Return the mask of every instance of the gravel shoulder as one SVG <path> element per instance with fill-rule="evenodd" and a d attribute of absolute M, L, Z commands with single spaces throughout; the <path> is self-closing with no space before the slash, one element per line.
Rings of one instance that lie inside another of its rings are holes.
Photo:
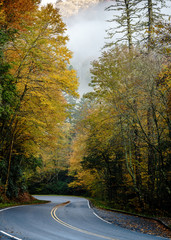
<path fill-rule="evenodd" d="M 153 235 L 164 237 L 170 239 L 171 239 L 171 230 L 170 230 L 163 224 L 155 220 L 137 216 L 127 214 L 123 213 L 105 210 L 96 208 L 93 206 L 91 206 L 96 214 L 105 220 L 121 227 L 123 227 L 131 230 L 140 232 Z M 171 219 L 166 218 L 164 219 L 158 219 L 168 224 L 171 220 Z"/>

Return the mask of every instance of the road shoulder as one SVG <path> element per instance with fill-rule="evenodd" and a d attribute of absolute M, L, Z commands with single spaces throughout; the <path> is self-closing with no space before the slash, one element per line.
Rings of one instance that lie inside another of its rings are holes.
<path fill-rule="evenodd" d="M 123 213 L 112 211 L 100 209 L 95 207 L 91 205 L 91 208 L 92 206 L 94 212 L 100 217 L 104 219 L 104 220 L 121 227 L 126 228 L 131 230 L 148 234 L 152 235 L 159 236 L 171 239 L 171 230 L 166 226 L 158 221 L 154 219 L 146 218 L 134 215 Z M 166 220 L 164 221 L 168 222 L 168 219 L 160 219 L 160 221 Z"/>

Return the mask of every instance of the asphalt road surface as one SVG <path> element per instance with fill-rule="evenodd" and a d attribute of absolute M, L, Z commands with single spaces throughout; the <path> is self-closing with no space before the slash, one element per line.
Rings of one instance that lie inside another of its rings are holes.
<path fill-rule="evenodd" d="M 11 239 L 16 240 L 163 240 L 168 238 L 158 237 L 133 231 L 119 227 L 104 221 L 97 216 L 90 207 L 88 202 L 85 198 L 58 196 L 35 196 L 38 198 L 43 200 L 47 200 L 51 201 L 51 203 L 39 205 L 31 205 L 14 207 L 0 210 L 0 240 L 7 240 Z M 59 206 L 57 205 L 69 201 L 71 202 L 66 205 Z"/>

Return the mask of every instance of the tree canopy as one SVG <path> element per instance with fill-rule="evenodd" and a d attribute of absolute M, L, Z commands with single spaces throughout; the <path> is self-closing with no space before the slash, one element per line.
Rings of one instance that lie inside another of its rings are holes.
<path fill-rule="evenodd" d="M 65 120 L 67 116 L 67 102 L 65 98 L 65 94 L 72 95 L 78 97 L 77 89 L 78 83 L 75 71 L 69 68 L 72 54 L 66 46 L 68 38 L 65 34 L 66 27 L 62 20 L 58 9 L 54 8 L 51 4 L 41 8 L 37 8 L 37 1 L 27 1 L 27 3 L 18 1 L 12 1 L 8 4 L 2 1 L 1 6 L 1 10 L 3 14 L 1 29 L 2 34 L 1 47 L 1 99 L 1 117 L 0 126 L 1 138 L 0 142 L 1 158 L 1 168 L 2 172 L 1 181 L 2 187 L 6 195 L 13 196 L 18 193 L 21 186 L 16 182 L 20 182 L 21 174 L 14 180 L 13 175 L 16 164 L 18 168 L 15 173 L 15 178 L 18 171 L 25 171 L 28 167 L 26 163 L 35 164 L 31 159 L 40 159 L 40 155 L 44 162 L 56 150 L 57 146 L 61 148 L 60 140 L 64 133 L 63 128 Z M 16 191 L 11 190 L 15 187 Z"/>

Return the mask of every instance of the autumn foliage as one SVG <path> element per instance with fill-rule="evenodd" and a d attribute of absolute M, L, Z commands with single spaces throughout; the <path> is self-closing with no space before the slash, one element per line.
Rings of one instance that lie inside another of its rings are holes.
<path fill-rule="evenodd" d="M 162 214 L 168 214 L 170 194 L 170 180 L 171 96 L 170 87 L 171 83 L 170 58 L 170 24 L 166 22 L 156 21 L 156 16 L 153 12 L 160 1 L 142 1 L 146 8 L 142 10 L 141 1 L 116 1 L 117 7 L 121 7 L 122 17 L 117 19 L 122 27 L 124 23 L 124 37 L 110 44 L 111 47 L 103 51 L 98 59 L 93 61 L 91 65 L 91 82 L 92 92 L 87 93 L 80 101 L 76 103 L 78 83 L 76 72 L 70 64 L 72 53 L 67 47 L 68 38 L 65 33 L 66 27 L 57 9 L 50 4 L 40 8 L 37 1 L 31 0 L 0 0 L 0 7 L 0 149 L 0 202 L 8 197 L 12 198 L 18 194 L 26 191 L 28 186 L 32 193 L 85 194 L 103 201 L 113 208 L 143 212 Z M 139 22 L 134 22 L 135 10 L 146 16 L 146 23 L 140 24 L 145 28 L 143 37 Z M 142 38 L 136 44 L 134 28 Z"/>
<path fill-rule="evenodd" d="M 0 3 L 2 13 L 4 14 L 5 22 L 4 24 L 6 28 L 9 28 L 22 29 L 22 23 L 24 22 L 31 23 L 32 19 L 32 14 L 35 10 L 39 1 L 35 0 L 1 0 Z"/>
<path fill-rule="evenodd" d="M 170 147 L 171 135 L 170 82 L 171 78 L 170 69 L 170 22 L 159 20 L 161 16 L 157 9 L 157 4 L 161 1 L 143 1 L 147 6 L 142 10 L 140 2 L 118 0 L 107 9 L 115 12 L 119 7 L 123 16 L 114 17 L 111 22 L 116 20 L 122 28 L 118 30 L 118 32 L 123 34 L 118 40 L 108 45 L 108 48 L 103 51 L 98 59 L 92 62 L 90 87 L 92 87 L 92 92 L 87 93 L 83 98 L 81 107 L 77 106 L 76 113 L 75 136 L 73 140 L 72 150 L 70 158 L 70 174 L 74 179 L 69 186 L 76 190 L 85 189 L 89 195 L 106 203 L 109 207 L 138 212 L 147 212 L 151 214 L 170 214 L 169 209 L 171 191 L 170 186 Z M 136 10 L 145 12 L 147 23 L 136 21 Z M 141 34 L 139 23 L 146 28 L 142 38 L 138 42 L 133 42 L 134 38 L 138 33 L 140 38 Z M 117 32 L 117 29 L 111 28 L 112 36 Z M 156 18 L 156 11 L 158 14 Z"/>
<path fill-rule="evenodd" d="M 75 71 L 69 69 L 72 53 L 65 47 L 68 39 L 65 35 L 65 25 L 62 20 L 58 10 L 49 4 L 46 7 L 38 8 L 38 1 L 16 1 L 1 1 L 1 32 L 3 39 L 1 42 L 1 80 L 0 85 L 1 93 L 0 130 L 1 134 L 0 147 L 0 166 L 2 175 L 0 179 L 5 195 L 10 197 L 17 196 L 18 192 L 25 188 L 24 182 L 31 172 L 36 171 L 36 168 L 42 166 L 42 161 L 46 164 L 53 155 L 57 148 L 63 148 L 59 143 L 63 137 L 63 128 L 64 122 L 67 116 L 67 102 L 64 95 L 69 95 L 78 96 L 77 91 L 78 84 Z"/>

